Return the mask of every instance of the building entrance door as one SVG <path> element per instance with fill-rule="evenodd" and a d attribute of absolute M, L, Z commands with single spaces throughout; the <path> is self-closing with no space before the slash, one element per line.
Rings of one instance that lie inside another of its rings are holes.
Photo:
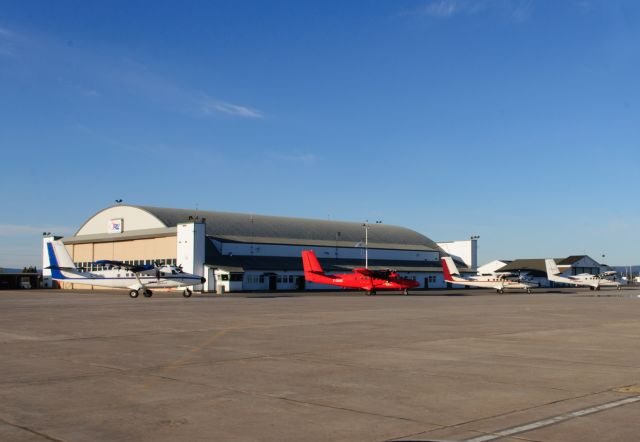
<path fill-rule="evenodd" d="M 275 275 L 269 275 L 269 290 L 274 291 L 278 290 L 277 289 L 277 276 Z"/>

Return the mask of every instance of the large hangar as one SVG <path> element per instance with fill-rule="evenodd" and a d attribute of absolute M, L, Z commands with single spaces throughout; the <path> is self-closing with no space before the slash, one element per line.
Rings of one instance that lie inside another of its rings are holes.
<path fill-rule="evenodd" d="M 302 250 L 313 248 L 326 271 L 344 272 L 364 265 L 366 236 L 370 269 L 396 269 L 401 275 L 417 280 L 422 288 L 443 288 L 447 285 L 443 279 L 440 257 L 448 255 L 434 241 L 415 231 L 399 226 L 233 213 L 163 208 L 132 205 L 116 205 L 99 211 L 84 222 L 75 235 L 62 239 L 77 267 L 96 271 L 95 261 L 103 259 L 124 261 L 133 264 L 167 263 L 181 265 L 185 271 L 206 277 L 207 283 L 193 288 L 204 291 L 242 291 L 265 290 L 321 289 L 336 288 L 310 283 L 305 284 L 301 259 Z M 63 288 L 88 288 L 67 283 Z M 45 283 L 51 284 L 50 275 L 45 271 Z"/>

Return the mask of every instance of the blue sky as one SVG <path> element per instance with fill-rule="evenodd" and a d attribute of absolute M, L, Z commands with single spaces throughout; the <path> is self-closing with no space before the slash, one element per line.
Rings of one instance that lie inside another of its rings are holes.
<path fill-rule="evenodd" d="M 121 197 L 125 203 L 357 221 L 368 219 L 411 227 L 438 241 L 480 235 L 479 262 L 500 258 L 563 256 L 585 253 L 613 264 L 638 263 L 640 207 L 636 199 L 640 158 L 640 5 L 634 1 L 559 0 L 403 0 L 397 1 L 254 2 L 250 1 L 204 2 L 81 1 L 31 2 L 0 1 L 0 143 L 2 154 L 0 210 L 0 267 L 39 264 L 41 231 L 71 235 L 87 217 Z"/>

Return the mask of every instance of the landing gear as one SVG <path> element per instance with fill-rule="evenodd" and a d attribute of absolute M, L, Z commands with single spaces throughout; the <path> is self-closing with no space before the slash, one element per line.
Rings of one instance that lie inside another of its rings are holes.
<path fill-rule="evenodd" d="M 153 292 L 151 290 L 145 289 L 143 292 L 144 296 L 148 298 L 152 296 Z"/>
<path fill-rule="evenodd" d="M 591 286 L 588 288 L 592 291 L 595 290 L 595 287 Z"/>
<path fill-rule="evenodd" d="M 596 287 L 595 288 L 596 291 L 600 291 L 600 286 L 598 286 Z"/>
<path fill-rule="evenodd" d="M 132 298 L 137 298 L 139 294 L 140 293 L 136 290 L 132 290 L 129 292 L 129 296 Z"/>
<path fill-rule="evenodd" d="M 185 289 L 183 292 L 183 297 L 187 298 L 191 297 L 192 293 L 192 291 L 188 289 Z"/>
<path fill-rule="evenodd" d="M 527 288 L 526 291 L 527 294 L 531 294 L 532 292 L 530 288 Z"/>
<path fill-rule="evenodd" d="M 376 294 L 376 291 L 374 290 L 369 290 L 366 292 L 368 296 L 371 296 Z"/>
<path fill-rule="evenodd" d="M 497 293 L 499 294 L 503 294 L 504 292 L 504 290 L 502 289 L 497 289 Z"/>
<path fill-rule="evenodd" d="M 617 290 L 621 290 L 621 286 L 619 284 L 617 287 Z"/>
<path fill-rule="evenodd" d="M 408 289 L 405 289 L 404 288 L 403 293 L 405 296 L 409 295 L 409 293 Z"/>

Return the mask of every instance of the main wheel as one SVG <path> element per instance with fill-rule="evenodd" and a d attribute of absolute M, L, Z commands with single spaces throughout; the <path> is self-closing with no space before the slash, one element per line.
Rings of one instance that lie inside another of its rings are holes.
<path fill-rule="evenodd" d="M 504 292 L 504 290 L 502 289 L 497 289 L 497 293 L 499 294 L 503 294 Z"/>
<path fill-rule="evenodd" d="M 405 296 L 409 295 L 409 293 L 408 289 L 405 289 L 404 288 L 403 293 Z"/>
<path fill-rule="evenodd" d="M 621 286 L 619 284 L 617 287 L 617 290 L 621 290 Z"/>
<path fill-rule="evenodd" d="M 129 296 L 132 298 L 137 298 L 139 294 L 140 293 L 136 290 L 132 290 L 129 292 Z"/>
<path fill-rule="evenodd" d="M 595 287 L 591 286 L 588 288 L 592 291 L 595 290 Z"/>
<path fill-rule="evenodd" d="M 192 293 L 190 290 L 187 289 L 183 291 L 183 297 L 187 298 L 191 297 Z"/>
<path fill-rule="evenodd" d="M 600 291 L 600 286 L 597 286 L 595 289 L 595 290 Z"/>
<path fill-rule="evenodd" d="M 527 288 L 526 291 L 527 294 L 531 294 L 531 289 L 529 288 Z"/>
<path fill-rule="evenodd" d="M 144 293 L 144 296 L 148 298 L 152 296 L 152 294 L 153 294 L 151 290 L 144 290 L 143 295 Z"/>

